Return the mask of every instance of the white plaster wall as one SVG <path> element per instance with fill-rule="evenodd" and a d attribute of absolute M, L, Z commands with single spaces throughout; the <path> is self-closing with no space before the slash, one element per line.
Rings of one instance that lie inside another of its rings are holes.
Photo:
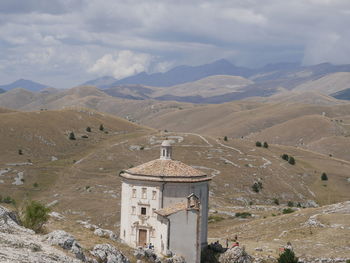
<path fill-rule="evenodd" d="M 187 201 L 187 196 L 193 193 L 200 199 L 201 205 L 200 225 L 201 247 L 207 246 L 207 240 L 208 218 L 208 207 L 209 189 L 208 182 L 199 182 L 197 183 L 166 183 L 164 186 L 163 197 L 164 195 L 164 208 L 172 204 L 184 201 Z"/>
<path fill-rule="evenodd" d="M 184 257 L 187 263 L 200 263 L 200 244 L 199 235 L 197 235 L 199 220 L 199 216 L 197 211 L 193 210 L 183 210 L 169 216 L 170 222 L 170 250 L 175 253 Z M 195 239 L 198 238 L 198 240 Z"/>
<path fill-rule="evenodd" d="M 121 227 L 120 236 L 123 241 L 132 247 L 136 247 L 138 244 L 138 233 L 136 228 L 132 227 L 135 222 L 139 222 L 140 228 L 148 229 L 147 236 L 147 243 L 151 243 L 153 244 L 157 243 L 157 226 L 158 224 L 157 215 L 153 213 L 153 209 L 157 210 L 160 208 L 161 200 L 160 183 L 146 183 L 138 181 L 133 181 L 123 180 L 122 185 L 121 215 Z M 141 215 L 141 207 L 146 207 L 146 215 Z M 142 193 L 142 188 L 146 188 L 146 198 L 143 198 Z M 149 226 L 153 226 L 155 232 L 151 233 Z M 136 189 L 136 197 L 133 197 L 133 189 Z M 152 200 L 154 190 L 156 193 L 156 198 Z M 135 207 L 135 213 L 133 214 L 132 207 Z M 123 234 L 125 229 L 125 235 Z"/>

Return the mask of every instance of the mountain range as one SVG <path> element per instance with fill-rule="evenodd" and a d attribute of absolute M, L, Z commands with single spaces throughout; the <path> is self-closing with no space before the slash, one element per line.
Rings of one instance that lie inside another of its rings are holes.
<path fill-rule="evenodd" d="M 180 66 L 163 73 L 148 74 L 144 72 L 133 76 L 118 80 L 110 76 L 106 76 L 86 82 L 79 86 L 95 86 L 108 95 L 115 97 L 134 100 L 142 100 L 153 99 L 163 101 L 174 101 L 196 103 L 220 103 L 256 97 L 269 97 L 281 94 L 287 97 L 289 91 L 301 93 L 306 92 L 314 92 L 335 97 L 339 99 L 350 99 L 345 90 L 350 88 L 350 65 L 334 65 L 327 63 L 310 66 L 302 66 L 292 63 L 286 63 L 270 64 L 258 69 L 252 69 L 236 66 L 224 59 L 208 64 L 197 66 Z M 0 86 L 0 90 L 8 91 L 18 88 L 34 91 L 52 92 L 52 88 L 45 85 L 28 80 L 21 79 L 7 85 Z"/>

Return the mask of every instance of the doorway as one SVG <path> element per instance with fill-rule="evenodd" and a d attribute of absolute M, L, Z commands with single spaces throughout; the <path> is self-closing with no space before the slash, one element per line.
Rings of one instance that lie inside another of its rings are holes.
<path fill-rule="evenodd" d="M 139 244 L 137 245 L 144 247 L 147 245 L 147 230 L 141 229 L 139 229 Z"/>

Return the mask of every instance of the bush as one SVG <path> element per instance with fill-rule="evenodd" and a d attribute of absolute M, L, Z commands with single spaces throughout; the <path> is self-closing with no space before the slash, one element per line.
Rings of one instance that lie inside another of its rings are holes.
<path fill-rule="evenodd" d="M 274 204 L 279 205 L 279 200 L 276 198 L 274 198 L 273 201 Z"/>
<path fill-rule="evenodd" d="M 103 132 L 104 128 L 103 124 L 100 124 L 99 129 L 101 132 L 102 130 Z"/>
<path fill-rule="evenodd" d="M 227 136 L 224 136 L 224 141 L 228 141 L 228 140 Z"/>
<path fill-rule="evenodd" d="M 287 207 L 293 207 L 294 205 L 295 204 L 291 201 L 288 201 L 287 205 L 289 206 Z"/>
<path fill-rule="evenodd" d="M 9 196 L 7 196 L 0 201 L 7 204 L 16 204 L 15 200 L 11 197 Z"/>
<path fill-rule="evenodd" d="M 217 215 L 210 215 L 208 218 L 208 223 L 220 222 L 220 221 L 224 220 L 224 217 Z"/>
<path fill-rule="evenodd" d="M 91 132 L 91 128 L 88 126 L 86 129 L 87 132 Z"/>
<path fill-rule="evenodd" d="M 41 231 L 42 227 L 47 221 L 49 219 L 49 215 L 50 209 L 46 207 L 42 204 L 39 202 L 35 201 L 31 201 L 25 208 L 22 217 L 22 222 L 24 226 L 31 229 L 35 231 L 36 233 Z"/>
<path fill-rule="evenodd" d="M 74 132 L 70 132 L 69 137 L 70 140 L 76 140 Z"/>
<path fill-rule="evenodd" d="M 289 164 L 294 165 L 295 165 L 295 161 L 294 157 L 290 156 L 288 162 Z"/>
<path fill-rule="evenodd" d="M 38 183 L 35 182 L 33 185 L 33 187 L 37 188 L 39 186 Z"/>
<path fill-rule="evenodd" d="M 328 178 L 327 174 L 323 172 L 321 176 L 321 180 L 323 181 L 327 181 L 328 179 Z"/>
<path fill-rule="evenodd" d="M 252 213 L 247 212 L 243 212 L 241 213 L 239 212 L 235 214 L 236 217 L 245 218 L 253 216 L 250 214 Z"/>
<path fill-rule="evenodd" d="M 19 148 L 18 153 L 19 155 L 23 155 L 23 151 L 20 149 Z"/>
<path fill-rule="evenodd" d="M 262 188 L 262 182 L 255 182 L 252 186 L 252 190 L 257 193 L 261 190 L 262 190 L 263 186 Z"/>
<path fill-rule="evenodd" d="M 263 145 L 264 148 L 268 148 L 268 143 L 266 142 L 264 142 Z"/>
<path fill-rule="evenodd" d="M 295 255 L 293 251 L 289 249 L 285 249 L 285 251 L 280 255 L 278 259 L 278 263 L 298 263 L 298 259 Z"/>
<path fill-rule="evenodd" d="M 295 211 L 291 208 L 286 208 L 282 210 L 282 213 L 285 214 L 293 213 Z"/>
<path fill-rule="evenodd" d="M 255 147 L 262 147 L 262 143 L 259 141 L 257 141 L 255 145 L 257 146 Z"/>
<path fill-rule="evenodd" d="M 283 154 L 281 157 L 283 160 L 288 161 L 289 157 L 288 154 Z"/>

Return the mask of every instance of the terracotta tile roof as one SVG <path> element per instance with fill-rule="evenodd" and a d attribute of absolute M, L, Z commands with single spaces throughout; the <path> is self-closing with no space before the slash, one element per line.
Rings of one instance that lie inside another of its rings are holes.
<path fill-rule="evenodd" d="M 206 176 L 204 173 L 198 170 L 179 161 L 171 160 L 165 160 L 158 159 L 145 163 L 133 168 L 127 170 L 124 172 L 134 175 L 150 176 L 161 177 L 183 177 L 187 178 L 192 177 L 201 177 Z"/>
<path fill-rule="evenodd" d="M 175 213 L 179 211 L 186 210 L 187 208 L 187 203 L 183 202 L 179 203 L 177 203 L 172 205 L 155 211 L 157 214 L 165 217 Z M 192 207 L 191 210 L 193 209 Z"/>

